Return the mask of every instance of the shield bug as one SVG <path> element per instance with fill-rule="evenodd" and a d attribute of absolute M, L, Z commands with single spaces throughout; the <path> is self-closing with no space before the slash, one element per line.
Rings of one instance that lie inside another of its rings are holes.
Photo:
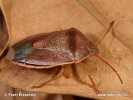
<path fill-rule="evenodd" d="M 78 63 L 90 56 L 95 56 L 99 58 L 105 63 L 115 72 L 119 79 L 121 83 L 123 83 L 121 78 L 120 76 L 114 68 L 102 58 L 98 55 L 99 52 L 97 47 L 109 31 L 111 28 L 114 22 L 115 21 L 113 21 L 110 26 L 106 33 L 104 35 L 99 41 L 96 45 L 94 44 L 83 35 L 78 29 L 74 28 L 67 29 L 65 30 L 61 30 L 43 34 L 39 34 L 25 39 L 17 43 L 12 47 L 15 53 L 11 61 L 11 62 L 25 67 L 39 69 L 46 68 L 50 68 L 60 66 L 62 66 L 61 68 L 55 76 L 46 82 L 42 83 L 41 84 L 32 86 L 31 88 L 40 88 L 50 82 L 63 75 L 67 78 L 69 78 L 69 74 L 67 72 L 66 74 L 64 73 L 68 71 L 67 67 L 63 66 L 63 65 L 69 64 L 73 64 Z M 91 80 L 93 89 L 96 93 L 100 93 L 99 92 L 96 88 L 96 85 L 90 75 L 89 78 Z"/>

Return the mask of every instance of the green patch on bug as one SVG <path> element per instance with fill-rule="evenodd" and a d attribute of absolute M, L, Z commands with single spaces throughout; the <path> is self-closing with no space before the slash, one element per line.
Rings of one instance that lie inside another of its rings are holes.
<path fill-rule="evenodd" d="M 28 44 L 14 45 L 13 48 L 14 52 L 15 50 L 15 54 L 13 59 L 14 61 L 25 62 L 25 60 L 28 55 L 32 50 L 33 48 L 31 43 L 26 43 Z"/>

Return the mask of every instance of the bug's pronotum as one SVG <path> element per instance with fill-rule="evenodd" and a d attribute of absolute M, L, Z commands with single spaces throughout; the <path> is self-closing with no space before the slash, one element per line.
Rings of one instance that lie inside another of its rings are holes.
<path fill-rule="evenodd" d="M 78 63 L 90 56 L 95 56 L 102 60 L 105 63 L 115 72 L 119 79 L 122 84 L 123 82 L 120 76 L 117 72 L 111 65 L 98 55 L 98 50 L 97 46 L 98 46 L 109 31 L 112 27 L 114 23 L 114 21 L 113 20 L 109 28 L 104 35 L 97 43 L 96 45 L 94 44 L 89 40 L 78 30 L 74 28 L 67 29 L 65 30 L 55 31 L 50 33 L 40 34 L 27 38 L 17 43 L 12 47 L 15 53 L 15 54 L 12 60 L 12 63 L 18 64 L 18 65 L 30 68 L 40 69 L 45 68 L 50 68 L 59 66 L 63 66 L 61 68 L 55 76 L 49 80 L 43 83 L 38 84 L 40 85 L 35 85 L 30 88 L 40 88 L 50 82 L 63 75 L 64 76 L 67 78 L 71 77 L 70 76 L 67 72 L 67 74 L 64 73 L 68 71 L 67 67 L 65 67 L 62 65 L 69 64 L 73 64 Z M 99 93 L 98 89 L 96 87 L 95 83 L 91 77 L 92 76 L 88 75 L 89 78 L 92 83 L 92 86 L 95 92 L 98 93 Z"/>

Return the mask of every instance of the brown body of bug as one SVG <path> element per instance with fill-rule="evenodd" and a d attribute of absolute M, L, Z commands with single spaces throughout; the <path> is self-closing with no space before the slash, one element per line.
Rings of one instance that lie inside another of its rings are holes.
<path fill-rule="evenodd" d="M 62 75 L 66 77 L 64 78 L 70 78 L 70 74 L 68 68 L 63 66 L 63 65 L 68 64 L 73 64 L 78 63 L 90 56 L 95 56 L 99 58 L 111 68 L 117 75 L 121 82 L 122 83 L 123 83 L 121 78 L 117 72 L 112 66 L 99 56 L 98 55 L 98 49 L 97 47 L 109 31 L 111 28 L 114 22 L 115 21 L 113 21 L 110 26 L 106 33 L 104 35 L 98 42 L 96 45 L 94 44 L 84 36 L 81 32 L 74 28 L 69 28 L 71 29 L 57 31 L 46 34 L 41 34 L 30 37 L 23 40 L 14 45 L 13 48 L 15 54 L 13 58 L 12 59 L 12 63 L 14 63 L 25 67 L 32 68 L 40 69 L 45 68 L 49 68 L 59 66 L 61 66 L 61 69 L 55 74 L 53 78 L 52 78 L 46 82 L 42 83 L 41 84 L 32 86 L 31 88 L 40 88 L 50 82 L 62 76 Z M 93 88 L 96 93 L 100 93 L 96 87 L 95 83 L 89 74 L 88 76 L 92 84 L 90 87 Z"/>

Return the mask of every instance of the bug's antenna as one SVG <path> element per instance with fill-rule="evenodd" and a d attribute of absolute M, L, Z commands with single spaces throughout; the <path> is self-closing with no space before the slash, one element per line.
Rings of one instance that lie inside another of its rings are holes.
<path fill-rule="evenodd" d="M 98 46 L 107 34 L 109 32 L 113 26 L 115 21 L 112 21 L 110 24 L 109 28 L 108 29 L 104 34 L 103 37 L 95 44 Z"/>
<path fill-rule="evenodd" d="M 102 58 L 98 55 L 94 55 L 97 57 L 109 66 L 117 75 L 121 83 L 123 84 L 123 82 L 120 76 L 117 72 L 113 67 L 114 66 L 112 66 Z"/>

